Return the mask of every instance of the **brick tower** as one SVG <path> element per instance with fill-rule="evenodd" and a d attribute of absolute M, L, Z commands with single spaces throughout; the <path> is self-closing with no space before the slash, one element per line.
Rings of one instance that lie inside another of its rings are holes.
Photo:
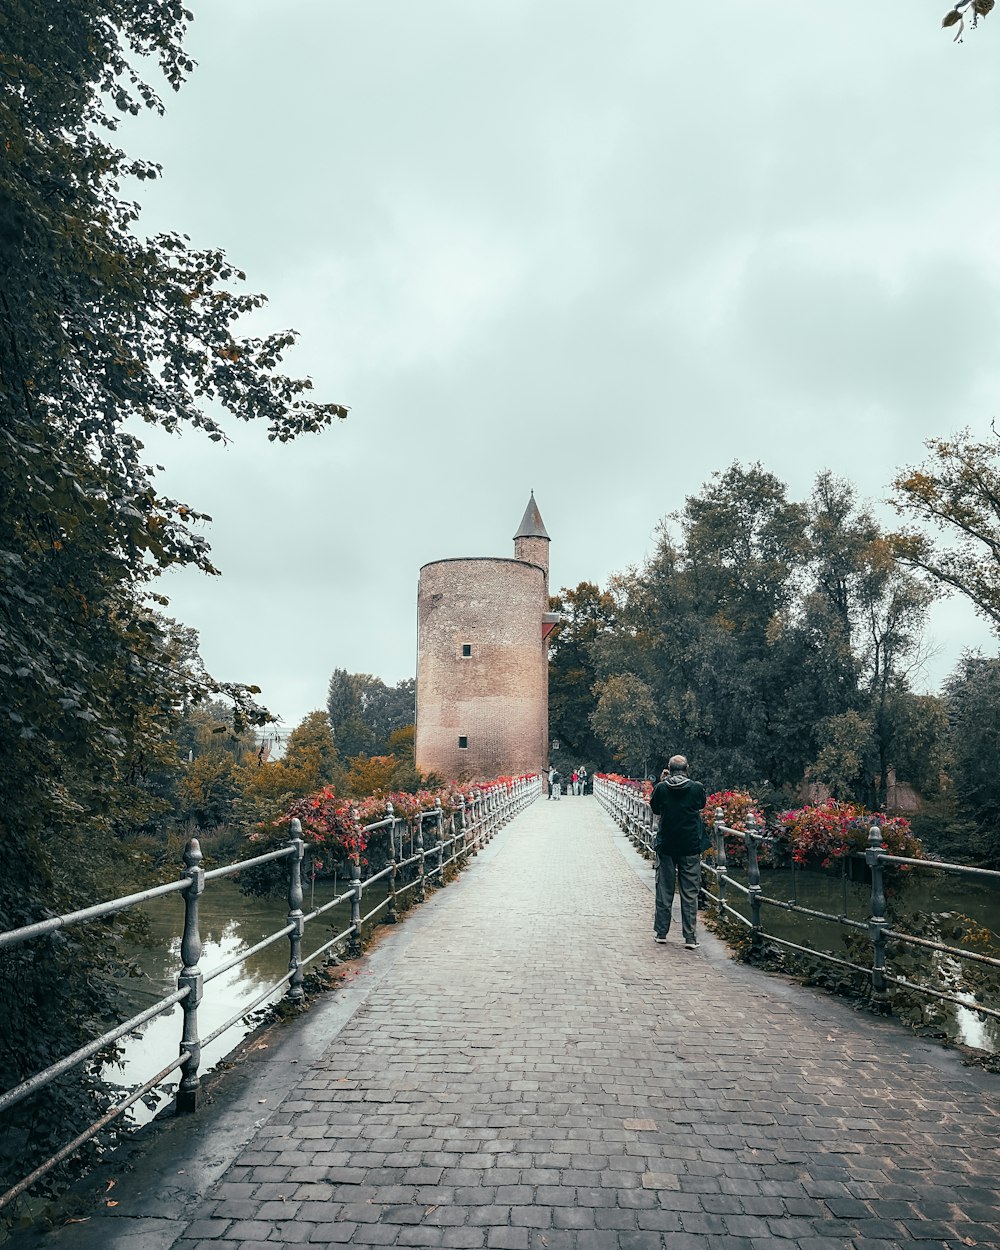
<path fill-rule="evenodd" d="M 415 752 L 417 768 L 451 778 L 485 779 L 502 774 L 542 771 L 546 765 L 548 745 L 548 649 L 546 639 L 555 619 L 548 611 L 549 539 L 532 492 L 514 540 L 514 558 L 479 557 L 447 559 L 424 565 L 419 574 Z"/>

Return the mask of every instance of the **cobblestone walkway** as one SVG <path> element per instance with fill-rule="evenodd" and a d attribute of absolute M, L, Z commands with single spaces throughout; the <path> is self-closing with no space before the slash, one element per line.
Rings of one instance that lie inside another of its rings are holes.
<path fill-rule="evenodd" d="M 386 939 L 403 945 L 392 975 L 377 985 L 325 1054 L 257 1132 L 180 1233 L 176 1250 L 259 1250 L 312 1245 L 465 1247 L 519 1250 L 890 1250 L 894 1247 L 1000 1247 L 1000 1200 L 997 1195 L 1000 1082 L 886 1023 L 851 1012 L 844 1004 L 734 965 L 710 935 L 697 952 L 684 951 L 676 918 L 665 947 L 652 942 L 651 868 L 636 857 L 593 798 L 539 801 L 501 833 L 460 883 L 436 895 L 407 940 L 406 925 Z"/>

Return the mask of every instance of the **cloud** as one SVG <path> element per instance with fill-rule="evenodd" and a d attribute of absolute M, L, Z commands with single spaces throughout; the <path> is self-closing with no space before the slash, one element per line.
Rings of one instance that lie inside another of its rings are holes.
<path fill-rule="evenodd" d="M 157 445 L 171 492 L 214 515 L 210 534 L 222 579 L 177 579 L 174 608 L 201 632 L 206 659 L 227 676 L 259 679 L 269 700 L 291 720 L 320 705 L 335 665 L 398 679 L 414 670 L 416 570 L 449 555 L 506 554 L 531 487 L 552 536 L 553 584 L 599 581 L 648 554 L 657 521 L 733 460 L 761 461 L 804 498 L 818 470 L 830 468 L 879 501 L 897 466 L 921 459 L 923 439 L 969 424 L 983 429 L 996 411 L 1000 252 L 996 35 L 989 23 L 958 47 L 940 36 L 938 11 L 855 4 L 785 6 L 748 0 L 691 11 L 649 0 L 622 7 L 579 0 L 338 4 L 323 0 L 224 0 L 198 9 L 190 40 L 200 68 L 161 121 L 146 118 L 122 131 L 129 150 L 163 160 L 165 179 L 142 187 L 145 227 L 184 229 L 200 243 L 222 243 L 271 301 L 253 324 L 301 330 L 287 368 L 313 377 L 317 395 L 351 405 L 347 424 L 282 449 L 241 425 L 224 452 L 191 438 Z M 979 624 L 955 608 L 935 674 L 943 673 Z"/>

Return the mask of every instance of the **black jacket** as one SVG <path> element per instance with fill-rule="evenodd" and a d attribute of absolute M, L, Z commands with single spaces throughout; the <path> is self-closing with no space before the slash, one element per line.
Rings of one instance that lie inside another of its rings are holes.
<path fill-rule="evenodd" d="M 707 796 L 703 785 L 686 777 L 675 775 L 656 785 L 652 792 L 650 806 L 653 813 L 660 817 L 655 849 L 672 857 L 701 854 L 703 824 L 701 812 L 706 806 Z"/>

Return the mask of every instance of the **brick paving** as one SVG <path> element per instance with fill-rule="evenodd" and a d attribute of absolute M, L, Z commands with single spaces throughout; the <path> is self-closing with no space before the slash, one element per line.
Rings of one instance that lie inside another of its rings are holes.
<path fill-rule="evenodd" d="M 1000 1247 L 1000 1200 L 997 1195 L 1000 1083 L 889 1023 L 852 1012 L 845 1004 L 733 964 L 717 940 L 703 932 L 700 951 L 684 951 L 676 918 L 666 946 L 652 942 L 652 875 L 592 798 L 565 798 L 558 804 L 540 800 L 503 831 L 460 882 L 434 896 L 402 948 L 391 975 L 375 987 L 327 1051 L 258 1130 L 174 1240 L 175 1250 L 274 1250 L 279 1246 L 429 1247 L 522 1250 L 889 1250 L 897 1247 Z"/>

